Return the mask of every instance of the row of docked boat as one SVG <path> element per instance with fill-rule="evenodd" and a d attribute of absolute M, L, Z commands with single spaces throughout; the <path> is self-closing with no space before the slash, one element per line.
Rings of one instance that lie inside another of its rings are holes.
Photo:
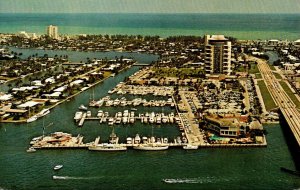
<path fill-rule="evenodd" d="M 103 105 L 107 107 L 114 106 L 137 106 L 141 105 L 150 107 L 161 107 L 169 105 L 169 106 L 174 107 L 175 105 L 176 104 L 172 101 L 172 97 L 167 100 L 152 100 L 148 101 L 145 99 L 140 98 L 136 98 L 132 100 L 128 100 L 124 97 L 115 99 L 110 99 L 109 95 L 97 101 L 93 100 L 89 103 L 89 106 L 94 107 L 99 107 L 103 106 Z M 81 108 L 80 106 L 79 110 Z"/>
<path fill-rule="evenodd" d="M 119 83 L 114 89 L 108 91 L 109 94 L 114 94 L 112 93 L 120 94 L 124 94 L 141 95 L 145 95 L 152 94 L 155 96 L 172 96 L 174 92 L 174 88 L 170 86 L 143 86 L 127 85 L 123 83 Z"/>
<path fill-rule="evenodd" d="M 156 113 L 152 112 L 150 113 L 146 112 L 145 114 L 143 113 L 136 115 L 134 111 L 125 110 L 122 112 L 117 112 L 114 117 L 110 117 L 108 112 L 104 112 L 103 110 L 99 110 L 97 113 L 97 117 L 94 119 L 99 119 L 100 124 L 101 123 L 108 123 L 108 125 L 119 124 L 128 124 L 133 123 L 137 120 L 141 120 L 141 123 L 158 124 L 172 123 L 177 122 L 175 123 L 180 123 L 180 119 L 177 117 L 175 117 L 174 113 L 167 114 L 161 113 Z M 80 121 L 82 117 L 91 118 L 92 116 L 91 111 L 84 112 L 78 111 L 77 113 L 76 111 L 74 118 L 75 122 L 76 122 Z"/>
<path fill-rule="evenodd" d="M 48 136 L 44 136 L 37 137 L 32 139 L 30 143 L 31 147 L 26 152 L 34 152 L 37 150 L 34 148 L 43 148 L 56 147 L 58 148 L 63 147 L 67 148 L 68 147 L 79 147 L 79 146 L 88 148 L 89 150 L 102 151 L 122 151 L 127 150 L 127 147 L 132 147 L 133 149 L 140 150 L 154 151 L 159 150 L 165 150 L 169 148 L 170 144 L 167 138 L 156 138 L 152 135 L 150 138 L 145 136 L 141 137 L 138 133 L 134 138 L 130 137 L 126 138 L 126 143 L 119 144 L 119 138 L 116 134 L 113 129 L 112 133 L 110 134 L 108 143 L 99 143 L 101 137 L 97 137 L 95 141 L 91 143 L 83 144 L 82 139 L 83 137 L 79 135 L 76 137 L 74 137 L 70 134 L 61 132 L 57 132 L 53 133 Z M 187 139 L 184 137 L 178 137 L 171 144 L 175 144 L 183 146 L 183 149 L 197 149 L 199 146 L 192 145 L 187 143 Z"/>

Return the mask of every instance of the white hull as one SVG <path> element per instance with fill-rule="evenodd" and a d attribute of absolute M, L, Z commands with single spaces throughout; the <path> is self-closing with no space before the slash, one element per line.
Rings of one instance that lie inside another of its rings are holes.
<path fill-rule="evenodd" d="M 30 117 L 28 120 L 27 118 L 27 123 L 29 123 L 37 120 L 38 117 L 37 116 L 34 116 Z"/>
<path fill-rule="evenodd" d="M 189 150 L 194 150 L 198 149 L 198 146 L 194 145 L 187 145 L 182 147 L 184 148 L 182 149 Z"/>
<path fill-rule="evenodd" d="M 117 145 L 111 144 L 113 145 L 105 146 L 101 145 L 93 146 L 89 146 L 88 148 L 89 150 L 98 151 L 123 151 L 127 150 L 127 147 Z"/>
<path fill-rule="evenodd" d="M 151 146 L 153 145 L 137 145 L 139 146 L 134 146 L 133 149 L 140 150 L 152 151 L 165 150 L 169 148 L 169 146 L 165 145 L 166 146 L 162 145 L 158 145 L 160 146 L 155 145 Z"/>

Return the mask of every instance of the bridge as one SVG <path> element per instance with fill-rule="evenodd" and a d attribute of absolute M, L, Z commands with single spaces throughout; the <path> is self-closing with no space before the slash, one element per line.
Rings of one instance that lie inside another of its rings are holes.
<path fill-rule="evenodd" d="M 258 63 L 258 67 L 269 91 L 274 101 L 279 108 L 294 136 L 298 144 L 298 147 L 300 147 L 300 114 L 296 106 L 284 90 L 277 80 L 269 66 L 266 62 L 266 61 L 260 59 L 254 58 L 254 60 Z"/>

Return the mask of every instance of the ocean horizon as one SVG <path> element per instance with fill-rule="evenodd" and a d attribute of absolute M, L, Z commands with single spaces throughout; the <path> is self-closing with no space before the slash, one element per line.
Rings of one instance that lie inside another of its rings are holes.
<path fill-rule="evenodd" d="M 116 34 L 133 35 L 157 35 L 161 37 L 176 36 L 185 35 L 202 36 L 206 34 L 222 34 L 244 40 L 269 39 L 292 40 L 296 40 L 300 38 L 300 14 L 255 14 L 203 13 L 179 13 L 175 14 L 163 13 L 0 13 L 0 33 L 17 33 L 21 31 L 25 31 L 29 33 L 45 34 L 47 25 L 58 25 L 59 34 L 64 35 L 91 34 L 107 34 L 112 35 Z"/>

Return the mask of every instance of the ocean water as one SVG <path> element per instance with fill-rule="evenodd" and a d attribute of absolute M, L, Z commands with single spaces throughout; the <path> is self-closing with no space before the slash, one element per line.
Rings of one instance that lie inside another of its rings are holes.
<path fill-rule="evenodd" d="M 46 34 L 46 27 L 50 24 L 59 26 L 59 33 L 71 35 L 76 34 L 101 34 L 158 35 L 162 37 L 166 37 L 172 35 L 191 35 L 202 36 L 205 34 L 223 34 L 241 39 L 282 39 L 295 40 L 300 38 L 300 14 L 0 14 L 0 33 L 16 33 L 24 30 L 28 32 L 42 34 Z"/>

